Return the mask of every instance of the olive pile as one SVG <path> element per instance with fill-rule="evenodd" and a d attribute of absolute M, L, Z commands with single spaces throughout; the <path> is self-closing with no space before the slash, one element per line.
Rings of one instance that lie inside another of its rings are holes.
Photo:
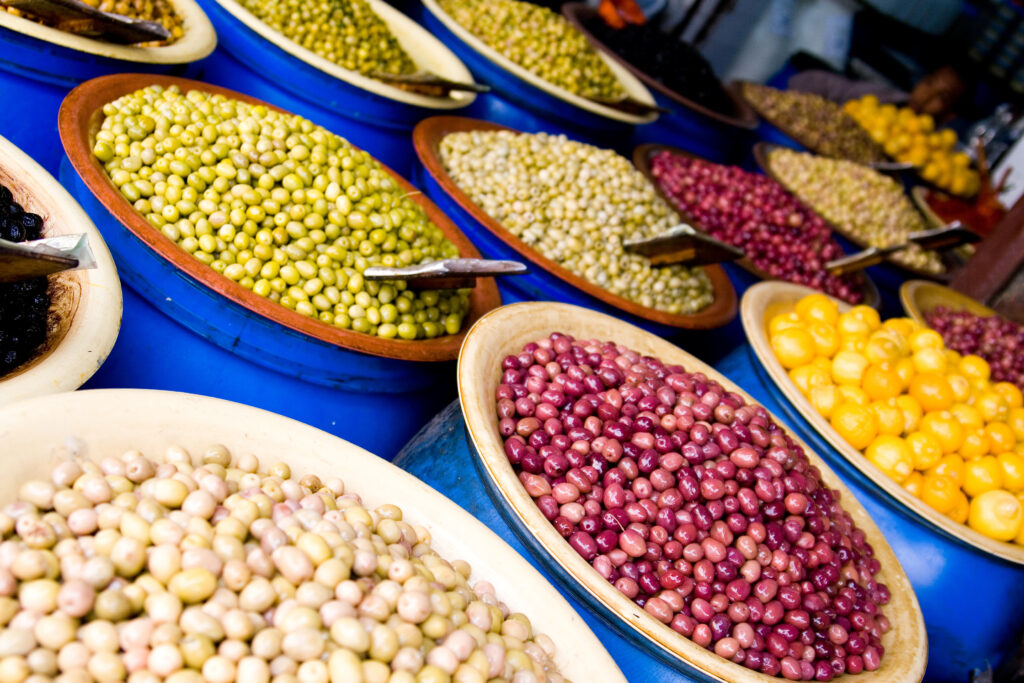
<path fill-rule="evenodd" d="M 241 0 L 241 4 L 263 22 L 299 45 L 346 69 L 365 74 L 376 72 L 392 74 L 407 74 L 417 71 L 416 65 L 382 19 L 375 13 L 366 0 L 317 0 L 313 3 L 299 0 Z"/>
<path fill-rule="evenodd" d="M 0 378 L 21 365 L 33 355 L 46 338 L 48 313 L 51 301 L 46 276 L 12 283 L 0 283 Z M 10 189 L 0 184 L 0 238 L 12 242 L 20 242 L 40 239 L 43 222 L 39 215 L 23 211 L 21 206 L 14 201 Z"/>
<path fill-rule="evenodd" d="M 675 265 L 655 269 L 646 258 L 623 251 L 624 240 L 655 236 L 680 223 L 677 215 L 658 197 L 654 188 L 632 164 L 615 152 L 545 133 L 521 134 L 508 131 L 477 131 L 445 135 L 440 145 L 441 161 L 457 185 L 487 214 L 542 255 L 600 287 L 640 305 L 675 314 L 693 314 L 709 305 L 715 296 L 705 270 Z"/>
<path fill-rule="evenodd" d="M 135 451 L 94 461 L 64 460 L 45 479 L 26 482 L 0 515 L 0 678 L 4 681 L 227 683 L 238 680 L 247 683 L 431 683 L 503 681 L 564 682 L 551 659 L 556 649 L 549 636 L 534 633 L 526 615 L 510 612 L 487 581 L 469 584 L 470 566 L 463 560 L 446 561 L 432 548 L 429 531 L 404 519 L 402 509 L 388 503 L 370 510 L 339 478 L 293 477 L 287 464 L 279 462 L 262 471 L 255 455 L 234 457 L 219 444 L 196 458 L 180 447 L 169 447 L 162 463 Z"/>
<path fill-rule="evenodd" d="M 826 156 L 866 163 L 888 161 L 884 151 L 856 121 L 845 113 L 839 105 L 818 95 L 793 91 L 784 91 L 758 84 L 744 83 L 742 90 L 743 95 L 758 112 L 798 141 L 818 153 Z"/>
<path fill-rule="evenodd" d="M 783 184 L 824 218 L 856 239 L 876 247 L 906 243 L 908 234 L 928 229 L 924 219 L 907 198 L 899 182 L 870 168 L 853 162 L 826 158 L 776 147 L 769 155 L 770 168 Z M 907 249 L 891 254 L 891 259 L 905 266 L 932 273 L 944 273 L 944 265 L 936 252 L 924 250 L 912 243 Z"/>
<path fill-rule="evenodd" d="M 580 96 L 607 99 L 618 99 L 626 93 L 612 71 L 589 43 L 584 35 L 577 30 L 563 17 L 547 8 L 519 0 L 440 0 L 439 4 L 453 19 L 502 55 L 546 81 Z"/>
<path fill-rule="evenodd" d="M 409 291 L 405 281 L 365 281 L 361 273 L 370 265 L 400 267 L 459 256 L 456 247 L 372 156 L 304 118 L 208 93 L 153 86 L 124 96 L 106 106 L 93 151 L 120 192 L 156 228 L 197 259 L 243 287 L 299 313 L 337 327 L 388 338 L 415 339 L 458 333 L 469 304 L 467 290 Z"/>

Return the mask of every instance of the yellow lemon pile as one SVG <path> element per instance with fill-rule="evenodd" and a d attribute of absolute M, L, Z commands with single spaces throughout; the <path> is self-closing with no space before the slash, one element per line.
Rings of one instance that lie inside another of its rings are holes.
<path fill-rule="evenodd" d="M 946 128 L 936 131 L 932 117 L 927 114 L 917 115 L 908 107 L 898 108 L 891 104 L 880 105 L 876 96 L 868 95 L 859 99 L 846 102 L 842 109 L 862 126 L 876 143 L 880 144 L 889 156 L 899 161 L 909 163 L 920 169 L 922 177 L 939 187 L 953 194 L 966 197 L 973 196 L 979 188 L 979 174 L 970 167 L 971 161 L 967 154 L 955 151 L 957 136 L 953 130 Z"/>
<path fill-rule="evenodd" d="M 835 301 L 822 294 L 812 294 L 800 300 L 792 311 L 775 315 L 768 322 L 769 339 L 776 357 L 805 397 L 845 440 L 890 477 L 939 512 L 994 539 L 1024 544 L 1024 398 L 1017 387 L 1007 382 L 991 382 L 989 363 L 975 355 L 963 356 L 945 347 L 940 334 L 905 317 L 882 321 L 874 309 L 861 305 L 841 314 Z"/>

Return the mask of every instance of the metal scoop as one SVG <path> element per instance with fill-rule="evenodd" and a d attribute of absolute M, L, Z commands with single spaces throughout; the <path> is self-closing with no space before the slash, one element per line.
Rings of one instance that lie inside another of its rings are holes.
<path fill-rule="evenodd" d="M 85 234 L 64 235 L 25 242 L 16 243 L 0 239 L 0 282 L 7 283 L 43 276 L 66 270 L 95 268 L 96 264 Z"/>
<path fill-rule="evenodd" d="M 470 82 L 469 83 L 450 80 L 429 72 L 419 72 L 411 74 L 395 74 L 374 71 L 366 75 L 372 78 L 393 85 L 402 89 L 432 96 L 446 96 L 451 92 L 462 92 L 485 93 L 491 90 L 489 85 Z"/>
<path fill-rule="evenodd" d="M 674 264 L 703 265 L 734 261 L 744 257 L 743 250 L 710 237 L 697 231 L 687 224 L 680 224 L 655 237 L 627 241 L 622 244 L 626 251 L 647 257 L 653 266 L 662 266 Z"/>
<path fill-rule="evenodd" d="M 524 274 L 528 272 L 527 266 L 519 262 L 507 260 L 492 260 L 472 258 L 453 258 L 405 267 L 370 266 L 363 271 L 363 278 L 367 280 L 405 280 L 412 289 L 454 289 L 475 287 L 476 278 Z"/>
<path fill-rule="evenodd" d="M 908 242 L 887 247 L 870 247 L 862 251 L 825 263 L 826 270 L 836 275 L 842 275 L 861 270 L 879 263 L 892 254 L 907 248 L 913 243 L 927 250 L 945 250 L 957 248 L 966 244 L 980 241 L 981 237 L 976 233 L 970 230 L 958 221 L 944 227 L 915 232 L 908 235 Z"/>
<path fill-rule="evenodd" d="M 128 44 L 167 41 L 171 36 L 170 32 L 157 22 L 132 18 L 99 10 L 78 0 L 0 0 L 1 4 L 37 18 L 61 30 L 71 33 L 100 37 L 110 42 Z"/>

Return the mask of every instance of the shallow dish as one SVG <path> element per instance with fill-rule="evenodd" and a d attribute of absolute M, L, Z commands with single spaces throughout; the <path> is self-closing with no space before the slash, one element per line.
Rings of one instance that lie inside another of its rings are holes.
<path fill-rule="evenodd" d="M 527 614 L 538 631 L 551 635 L 558 649 L 555 659 L 563 674 L 576 681 L 626 682 L 609 656 L 581 619 L 551 585 L 492 532 L 438 492 L 367 451 L 321 431 L 273 413 L 222 400 L 181 393 L 137 390 L 95 390 L 38 399 L 0 410 L 0 442 L 5 443 L 0 462 L 8 474 L 0 485 L 0 500 L 11 501 L 26 478 L 45 476 L 59 461 L 75 456 L 96 459 L 138 448 L 150 458 L 160 459 L 166 446 L 179 445 L 193 453 L 218 442 L 235 454 L 251 453 L 266 463 L 284 461 L 297 479 L 307 474 L 342 477 L 347 489 L 359 493 L 369 507 L 388 503 L 399 504 L 409 521 L 426 526 L 432 537 L 432 544 L 445 558 L 467 560 L 473 568 L 472 581 L 491 581 L 499 597 L 514 610 Z"/>
<path fill-rule="evenodd" d="M 584 22 L 590 20 L 598 14 L 596 9 L 583 3 L 571 2 L 562 6 L 562 13 L 574 27 L 582 33 L 595 48 L 625 68 L 648 87 L 670 99 L 675 103 L 688 108 L 722 123 L 742 129 L 753 130 L 758 125 L 758 117 L 749 103 L 732 88 L 722 86 L 722 90 L 733 106 L 733 110 L 729 115 L 709 108 L 664 85 L 657 79 L 631 64 L 598 39 L 585 27 Z"/>
<path fill-rule="evenodd" d="M 485 485 L 505 517 L 511 521 L 538 557 L 566 588 L 628 639 L 671 659 L 684 674 L 689 666 L 697 670 L 701 680 L 770 683 L 781 679 L 755 672 L 721 658 L 657 621 L 616 589 L 584 560 L 552 526 L 520 483 L 505 453 L 495 414 L 495 392 L 501 376 L 501 363 L 506 355 L 518 353 L 525 344 L 557 331 L 582 339 L 612 340 L 645 355 L 655 356 L 668 364 L 678 364 L 693 372 L 700 372 L 754 403 L 750 395 L 709 366 L 674 345 L 612 317 L 566 304 L 540 302 L 508 305 L 485 315 L 469 332 L 459 356 L 458 381 L 463 414 L 474 452 L 485 474 Z M 916 595 L 887 541 L 858 501 L 825 463 L 788 429 L 807 454 L 810 462 L 821 470 L 823 482 L 841 492 L 844 506 L 869 540 L 882 567 L 879 578 L 891 588 L 892 600 L 884 609 L 893 627 L 882 639 L 887 651 L 878 670 L 833 679 L 864 683 L 887 681 L 921 681 L 925 667 L 928 644 Z"/>
<path fill-rule="evenodd" d="M 661 152 L 665 151 L 678 156 L 696 159 L 710 163 L 715 163 L 679 148 L 662 144 L 651 143 L 638 146 L 633 152 L 633 163 L 648 179 L 665 202 L 689 224 L 696 229 L 704 231 L 698 221 L 678 207 L 676 203 L 663 189 L 652 173 L 651 162 L 654 156 Z M 864 297 L 863 303 L 877 309 L 881 303 L 879 291 L 865 271 L 858 271 L 855 276 L 860 280 L 862 293 Z M 772 276 L 759 268 L 749 258 L 745 257 L 736 261 L 737 265 L 761 280 L 777 280 Z"/>
<path fill-rule="evenodd" d="M 955 311 L 966 311 L 974 315 L 983 317 L 998 316 L 997 312 L 974 299 L 948 287 L 931 282 L 918 280 L 913 280 L 904 283 L 900 289 L 900 301 L 907 315 L 923 325 L 929 325 L 925 317 L 939 306 L 944 306 Z"/>
<path fill-rule="evenodd" d="M 512 129 L 490 122 L 460 117 L 431 117 L 417 125 L 413 137 L 417 155 L 431 177 L 459 206 L 488 231 L 532 264 L 606 304 L 648 321 L 681 329 L 709 329 L 725 324 L 736 314 L 736 294 L 723 269 L 717 265 L 705 268 L 715 293 L 715 299 L 708 307 L 692 315 L 678 315 L 647 308 L 608 291 L 586 280 L 544 256 L 511 233 L 472 201 L 447 173 L 440 158 L 439 147 L 441 140 L 450 133 L 472 131 L 499 131 Z"/>
<path fill-rule="evenodd" d="M 741 306 L 741 319 L 750 345 L 762 367 L 800 415 L 845 459 L 891 497 L 915 514 L 919 519 L 953 539 L 1010 562 L 1024 565 L 1024 546 L 992 540 L 964 524 L 960 524 L 941 514 L 907 491 L 846 442 L 824 417 L 820 415 L 800 392 L 776 358 L 771 348 L 766 329 L 767 322 L 774 315 L 792 310 L 797 301 L 816 290 L 788 283 L 770 282 L 752 287 L 744 297 Z M 840 312 L 849 310 L 850 306 L 839 301 Z"/>
<path fill-rule="evenodd" d="M 51 297 L 47 339 L 32 357 L 9 374 L 0 376 L 0 405 L 35 396 L 77 389 L 96 372 L 112 349 L 120 327 L 122 308 L 121 290 L 116 268 L 102 236 L 82 209 L 66 190 L 45 170 L 10 142 L 0 136 L 0 183 L 12 191 L 13 199 L 26 211 L 38 214 L 43 220 L 43 237 L 85 233 L 97 264 L 97 268 L 62 272 L 49 276 Z"/>
<path fill-rule="evenodd" d="M 59 129 L 68 159 L 89 189 L 120 223 L 137 238 L 181 271 L 208 288 L 250 311 L 290 329 L 330 344 L 382 357 L 418 361 L 440 361 L 454 359 L 466 330 L 482 313 L 501 304 L 494 280 L 479 280 L 470 297 L 470 309 L 460 333 L 426 340 L 407 341 L 382 338 L 349 330 L 343 330 L 302 315 L 255 294 L 196 260 L 150 224 L 118 191 L 92 153 L 92 141 L 103 119 L 102 106 L 123 95 L 154 84 L 164 86 L 177 85 L 184 91 L 196 89 L 251 103 L 263 104 L 279 111 L 283 110 L 246 95 L 224 88 L 186 79 L 148 74 L 117 74 L 88 81 L 71 92 L 60 109 Z M 438 227 L 457 247 L 463 257 L 476 257 L 480 255 L 470 242 L 434 204 L 407 181 L 387 167 L 383 166 Z"/>
<path fill-rule="evenodd" d="M 467 92 L 453 92 L 451 97 L 437 97 L 411 92 L 342 67 L 295 42 L 259 19 L 236 0 L 214 0 L 229 14 L 274 46 L 335 78 L 380 96 L 406 104 L 440 110 L 458 109 L 470 105 L 477 95 Z M 445 45 L 417 23 L 383 0 L 368 0 L 372 9 L 384 22 L 418 67 L 453 81 L 472 84 L 473 78 L 469 71 Z"/>
<path fill-rule="evenodd" d="M 436 0 L 423 0 L 423 4 L 430 13 L 460 40 L 482 56 L 517 78 L 549 95 L 593 114 L 627 124 L 638 124 L 651 123 L 659 117 L 655 111 L 644 115 L 629 114 L 577 95 L 538 76 L 504 56 L 457 22 L 440 7 Z M 653 98 L 643 84 L 625 68 L 606 56 L 602 51 L 598 51 L 598 55 L 606 63 L 629 97 L 645 104 L 656 105 Z"/>

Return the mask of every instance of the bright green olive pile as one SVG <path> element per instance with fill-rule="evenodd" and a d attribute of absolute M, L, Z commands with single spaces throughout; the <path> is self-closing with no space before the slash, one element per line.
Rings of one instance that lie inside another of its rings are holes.
<path fill-rule="evenodd" d="M 53 469 L 48 479 L 28 481 L 0 516 L 0 681 L 19 683 L 233 683 L 565 683 L 552 660 L 556 648 L 548 636 L 534 633 L 529 619 L 500 602 L 488 581 L 469 584 L 470 567 L 464 560 L 447 561 L 432 548 L 429 531 L 404 519 L 402 509 L 388 503 L 370 510 L 340 479 L 293 478 L 288 464 L 278 462 L 263 470 L 253 454 L 233 458 L 225 447 L 216 444 L 197 457 L 174 445 L 158 461 L 134 451 L 93 461 L 65 460 Z"/>
<path fill-rule="evenodd" d="M 910 233 L 926 230 L 928 225 L 907 197 L 901 184 L 892 178 L 866 166 L 850 161 L 833 159 L 777 147 L 769 155 L 770 169 L 786 187 L 826 220 L 858 240 L 876 248 L 905 243 Z M 906 249 L 892 254 L 890 258 L 904 266 L 936 274 L 944 272 L 945 268 L 938 254 L 913 244 Z"/>
<path fill-rule="evenodd" d="M 546 134 L 521 134 L 508 131 L 477 131 L 449 134 L 441 141 L 440 153 L 447 172 L 464 192 L 492 218 L 541 254 L 600 287 L 640 305 L 675 314 L 692 314 L 708 306 L 715 299 L 711 283 L 704 269 L 679 266 L 652 267 L 648 259 L 623 251 L 623 241 L 655 236 L 678 224 L 681 220 L 657 195 L 655 189 L 629 161 L 612 151 Z"/>
<path fill-rule="evenodd" d="M 456 247 L 370 155 L 308 120 L 209 93 L 151 86 L 109 102 L 92 150 L 122 194 L 154 226 L 197 259 L 249 290 L 299 313 L 337 327 L 387 338 L 418 339 L 458 333 L 469 304 L 468 290 L 410 291 L 405 281 L 369 282 L 361 274 L 370 265 L 405 266 L 459 256 Z"/>
<path fill-rule="evenodd" d="M 366 74 L 376 71 L 393 74 L 414 73 L 418 68 L 382 19 L 375 13 L 366 0 L 240 0 L 244 7 L 266 24 L 301 46 L 346 69 Z"/>
<path fill-rule="evenodd" d="M 545 7 L 518 0 L 440 0 L 439 4 L 454 20 L 507 58 L 548 82 L 581 96 L 608 99 L 624 97 L 625 92 L 616 77 L 583 35 L 562 16 Z"/>

